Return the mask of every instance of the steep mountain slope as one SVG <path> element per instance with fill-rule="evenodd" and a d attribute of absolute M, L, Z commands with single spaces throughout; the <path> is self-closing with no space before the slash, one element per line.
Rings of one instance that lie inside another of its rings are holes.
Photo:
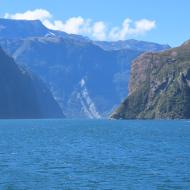
<path fill-rule="evenodd" d="M 12 31 L 12 36 L 6 36 L 7 33 L 1 33 L 0 44 L 20 65 L 24 65 L 34 73 L 42 78 L 45 83 L 49 85 L 52 93 L 64 112 L 69 117 L 82 117 L 97 118 L 107 116 L 124 97 L 126 97 L 127 93 L 131 61 L 143 52 L 149 50 L 154 49 L 155 51 L 156 44 L 150 45 L 153 43 L 143 43 L 143 45 L 139 45 L 139 47 L 142 51 L 137 50 L 139 44 L 136 44 L 134 49 L 129 49 L 125 47 L 118 50 L 105 50 L 97 45 L 92 41 L 81 36 L 67 34 L 63 32 L 50 30 L 44 27 L 39 21 L 14 21 L 14 25 L 18 22 L 18 26 L 15 27 L 15 35 Z M 28 27 L 23 27 L 26 23 L 24 22 L 29 22 L 28 25 L 32 26 L 36 22 L 40 30 L 36 30 L 35 27 L 31 27 L 30 32 L 23 30 Z M 8 32 L 11 32 L 10 28 L 12 20 L 8 20 L 6 24 L 0 21 L 0 24 L 7 28 Z M 160 47 L 156 50 L 165 49 L 166 45 L 158 45 Z M 85 85 L 80 85 L 82 80 Z M 22 33 L 26 35 L 25 37 Z"/>
<path fill-rule="evenodd" d="M 112 116 L 112 118 L 132 119 L 141 118 L 139 119 L 156 118 L 178 118 L 176 119 L 190 118 L 190 40 L 181 46 L 161 53 L 149 53 L 141 55 L 132 65 L 131 72 L 131 77 L 129 85 L 129 95 Z"/>
<path fill-rule="evenodd" d="M 0 96 L 0 118 L 46 118 L 59 117 L 63 117 L 62 112 L 49 91 L 41 81 L 34 76 L 27 72 L 24 68 L 20 68 L 14 63 L 13 59 L 6 55 L 0 47 L 0 87 L 1 91 Z"/>

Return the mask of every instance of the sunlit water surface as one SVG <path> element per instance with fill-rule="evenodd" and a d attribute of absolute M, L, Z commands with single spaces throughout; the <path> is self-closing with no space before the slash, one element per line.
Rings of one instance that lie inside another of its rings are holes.
<path fill-rule="evenodd" d="M 165 190 L 170 190 L 190 189 L 190 122 L 186 121 L 118 121 L 96 120 L 69 120 L 12 120 L 8 121 L 4 120 L 0 121 L 0 190 L 97 190 L 142 190 L 154 189 Z"/>

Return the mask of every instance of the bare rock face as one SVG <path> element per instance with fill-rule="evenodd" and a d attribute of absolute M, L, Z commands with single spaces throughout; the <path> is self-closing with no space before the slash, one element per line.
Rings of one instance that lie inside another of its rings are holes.
<path fill-rule="evenodd" d="M 153 60 L 153 53 L 146 53 L 139 56 L 139 58 L 135 60 L 131 67 L 131 74 L 129 84 L 129 94 L 131 94 L 138 89 L 141 85 L 143 83 L 147 80 L 149 76 L 146 74 L 148 73 L 151 66 L 151 64 Z"/>
<path fill-rule="evenodd" d="M 129 95 L 119 107 L 112 115 L 113 118 L 130 119 L 149 119 L 156 118 L 160 119 L 165 118 L 175 119 L 190 118 L 190 43 L 186 42 L 180 47 L 169 50 L 159 53 L 147 53 L 140 56 L 133 62 L 131 69 L 131 75 L 129 85 Z"/>

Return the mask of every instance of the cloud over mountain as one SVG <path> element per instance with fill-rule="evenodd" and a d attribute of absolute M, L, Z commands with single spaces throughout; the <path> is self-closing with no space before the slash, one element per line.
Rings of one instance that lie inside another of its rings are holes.
<path fill-rule="evenodd" d="M 77 34 L 87 36 L 96 40 L 106 40 L 111 41 L 124 40 L 130 37 L 135 36 L 142 35 L 150 31 L 156 27 L 156 21 L 152 20 L 144 19 L 137 20 L 135 21 L 131 20 L 133 19 L 127 18 L 122 22 L 121 26 L 109 26 L 106 22 L 102 21 L 95 21 L 95 22 L 91 19 L 88 18 L 86 19 L 80 16 L 76 17 L 71 17 L 64 21 L 62 20 L 55 20 L 50 12 L 44 9 L 37 9 L 33 10 L 29 10 L 25 12 L 21 13 L 17 13 L 13 14 L 7 13 L 4 16 L 4 18 L 18 19 L 31 20 L 41 20 L 43 24 L 47 27 L 51 29 L 63 31 L 72 34 Z"/>

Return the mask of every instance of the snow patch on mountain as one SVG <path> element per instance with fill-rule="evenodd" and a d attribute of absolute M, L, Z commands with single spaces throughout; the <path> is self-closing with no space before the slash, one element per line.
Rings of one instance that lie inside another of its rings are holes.
<path fill-rule="evenodd" d="M 52 37 L 56 36 L 56 34 L 52 32 L 48 32 L 45 36 L 46 37 Z"/>

